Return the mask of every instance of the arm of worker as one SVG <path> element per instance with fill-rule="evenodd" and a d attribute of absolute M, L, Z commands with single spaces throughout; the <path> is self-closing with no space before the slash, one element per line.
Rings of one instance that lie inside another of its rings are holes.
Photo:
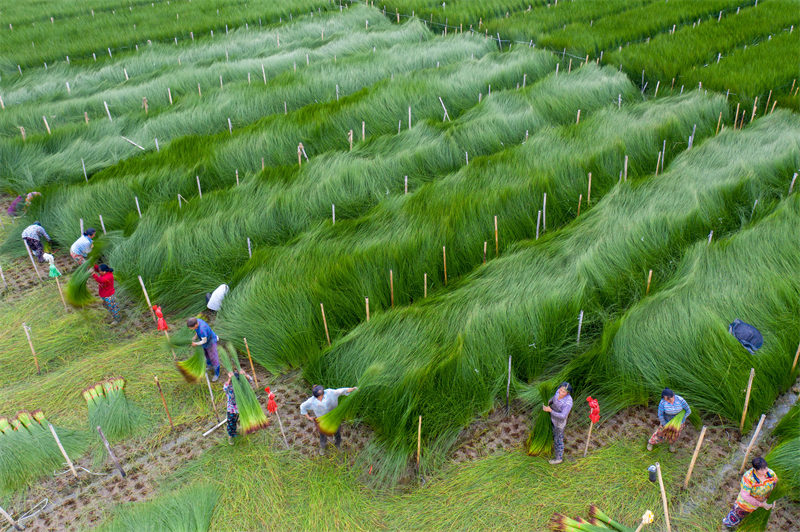
<path fill-rule="evenodd" d="M 663 399 L 659 402 L 658 411 L 658 417 L 660 425 L 662 426 L 666 425 L 667 421 L 665 417 L 664 408 L 664 401 Z"/>
<path fill-rule="evenodd" d="M 205 337 L 201 337 L 198 341 L 193 341 L 192 344 L 194 346 L 202 346 L 206 344 L 209 338 Z M 196 333 L 194 338 L 198 338 L 198 336 Z"/>
<path fill-rule="evenodd" d="M 313 421 L 314 419 L 308 414 L 308 410 L 311 408 L 312 404 L 313 397 L 312 397 L 303 402 L 300 407 L 300 413 L 310 420 Z"/>
<path fill-rule="evenodd" d="M 681 397 L 680 399 L 682 408 L 686 411 L 685 416 L 683 420 L 682 425 L 685 424 L 691 414 L 691 409 L 687 402 Z"/>
<path fill-rule="evenodd" d="M 51 238 L 43 227 L 39 226 L 38 227 L 38 232 L 49 242 L 51 242 Z"/>
<path fill-rule="evenodd" d="M 354 391 L 357 390 L 357 387 L 353 387 L 349 388 L 341 388 L 333 390 L 333 392 L 336 396 L 347 395 L 348 395 Z"/>

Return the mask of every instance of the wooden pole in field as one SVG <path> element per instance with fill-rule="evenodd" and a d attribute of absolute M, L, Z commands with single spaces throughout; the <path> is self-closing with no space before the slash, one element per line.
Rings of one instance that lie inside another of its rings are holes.
<path fill-rule="evenodd" d="M 420 464 L 421 446 L 421 431 L 422 417 L 420 414 L 418 424 L 418 435 L 417 460 L 417 469 L 419 473 Z"/>
<path fill-rule="evenodd" d="M 701 447 L 703 442 L 707 427 L 704 425 L 699 436 L 688 470 L 686 475 L 685 480 L 683 485 L 684 489 L 688 489 L 689 482 Z"/>
<path fill-rule="evenodd" d="M 168 97 L 170 105 L 174 104 L 173 103 L 172 94 L 171 95 L 171 90 L 168 86 Z"/>
<path fill-rule="evenodd" d="M 323 303 L 320 303 L 322 318 L 327 342 L 330 347 L 331 343 L 331 342 L 328 328 Z"/>
<path fill-rule="evenodd" d="M 112 119 L 108 105 L 106 101 L 103 101 L 104 105 L 108 118 L 110 122 L 113 121 Z"/>
<path fill-rule="evenodd" d="M 750 374 L 747 386 L 743 412 L 740 424 L 740 432 L 742 432 L 744 425 L 749 403 L 751 393 L 751 389 L 754 377 L 755 369 L 751 368 Z"/>
<path fill-rule="evenodd" d="M 579 314 L 579 319 L 577 337 L 577 344 L 581 343 L 580 342 L 580 338 L 581 334 L 584 312 L 582 309 Z"/>
<path fill-rule="evenodd" d="M 0 280 L 1 278 L 4 286 L 4 290 L 8 290 L 8 285 L 6 281 L 2 267 L 1 265 L 0 268 Z"/>
<path fill-rule="evenodd" d="M 113 452 L 100 426 L 97 426 L 97 430 L 101 438 L 110 458 L 111 458 L 118 470 L 122 478 L 126 478 L 126 474 L 122 466 Z"/>
<path fill-rule="evenodd" d="M 540 209 L 537 214 L 537 218 L 536 231 L 535 239 L 538 240 L 540 231 L 540 225 L 542 212 Z"/>
<path fill-rule="evenodd" d="M 759 422 L 748 446 L 745 453 L 742 464 L 739 471 L 740 475 L 745 469 L 747 461 L 757 438 L 759 434 L 767 414 L 763 414 L 760 418 Z"/>
<path fill-rule="evenodd" d="M 722 114 L 722 112 L 720 112 L 716 129 L 715 134 L 716 135 L 719 133 L 720 129 Z"/>
<path fill-rule="evenodd" d="M 737 125 L 739 112 L 740 107 L 740 103 L 737 103 L 737 107 L 736 109 L 735 116 L 733 124 L 733 129 L 735 130 Z"/>
<path fill-rule="evenodd" d="M 369 298 L 367 297 L 365 297 L 365 304 L 366 316 L 366 320 L 368 323 L 370 318 L 369 303 Z"/>
<path fill-rule="evenodd" d="M 20 531 L 24 530 L 24 528 L 20 525 L 1 507 L 0 508 L 0 513 L 11 525 L 14 529 Z"/>
<path fill-rule="evenodd" d="M 154 375 L 154 379 L 157 387 L 164 407 L 166 412 L 171 429 L 174 429 L 174 425 L 169 411 L 166 403 L 165 399 L 158 377 Z"/>
<path fill-rule="evenodd" d="M 506 415 L 508 415 L 510 408 L 509 404 L 510 388 L 511 375 L 512 363 L 512 356 L 509 356 L 508 365 L 508 376 L 507 380 L 506 401 Z"/>
<path fill-rule="evenodd" d="M 248 343 L 246 338 L 243 338 L 244 343 L 246 348 L 246 351 L 248 355 L 248 359 L 251 367 L 251 371 L 253 374 L 254 384 L 255 382 L 256 387 L 258 387 L 258 382 L 257 377 L 255 373 L 254 366 L 251 355 Z M 327 333 L 327 329 L 326 327 L 326 331 Z M 324 311 L 323 314 L 324 316 Z"/>
<path fill-rule="evenodd" d="M 141 275 L 137 276 L 148 306 L 155 323 L 157 323 L 157 319 L 147 291 Z"/>
<path fill-rule="evenodd" d="M 105 227 L 103 218 L 101 214 L 98 214 L 101 227 L 102 230 L 104 235 L 107 234 L 106 228 Z"/>
<path fill-rule="evenodd" d="M 752 122 L 754 119 L 757 112 L 757 108 L 758 98 L 756 95 L 754 102 L 754 104 L 751 116 L 750 122 Z"/>
<path fill-rule="evenodd" d="M 43 115 L 42 118 L 47 131 L 48 135 L 51 135 L 51 131 L 50 127 L 46 118 L 47 117 Z"/>
<path fill-rule="evenodd" d="M 583 455 L 583 457 L 586 457 L 588 453 L 588 448 L 589 446 L 592 433 L 594 424 L 594 422 L 590 422 L 590 427 L 588 432 L 584 450 Z"/>
<path fill-rule="evenodd" d="M 353 147 L 353 129 L 349 130 L 347 135 L 349 143 L 349 150 L 352 151 Z"/>
<path fill-rule="evenodd" d="M 426 298 L 427 298 L 427 273 L 424 273 L 424 293 L 423 297 Z M 800 350 L 800 347 L 799 348 Z"/>
<path fill-rule="evenodd" d="M 767 114 L 767 110 L 769 107 L 770 99 L 771 101 L 772 90 L 770 90 L 768 96 L 766 103 L 765 108 L 764 114 L 766 115 Z"/>
<path fill-rule="evenodd" d="M 52 435 L 53 436 L 62 455 L 65 459 L 71 472 L 75 478 L 79 478 L 71 460 L 65 450 L 55 430 L 54 426 L 49 422 L 48 425 Z"/>
<path fill-rule="evenodd" d="M 23 142 L 27 141 L 26 140 L 26 135 L 24 127 L 20 126 L 19 127 L 19 128 Z"/>
<path fill-rule="evenodd" d="M 365 141 L 365 121 L 362 121 L 362 141 Z"/>
<path fill-rule="evenodd" d="M 628 169 L 628 160 L 629 160 L 627 155 L 626 154 L 624 160 L 624 164 L 623 177 L 625 182 L 627 181 Z"/>
<path fill-rule="evenodd" d="M 140 218 L 142 218 L 142 215 L 139 202 L 137 196 L 135 196 L 135 203 L 139 217 Z"/>
<path fill-rule="evenodd" d="M 483 250 L 483 264 L 487 263 L 486 262 L 487 256 L 487 241 L 484 241 Z"/>
<path fill-rule="evenodd" d="M 587 199 L 587 205 L 590 205 L 591 201 L 591 190 L 592 174 L 590 171 L 588 174 Z"/>
<path fill-rule="evenodd" d="M 543 198 L 542 219 L 542 233 L 546 232 L 546 204 L 547 194 L 543 192 Z"/>
<path fill-rule="evenodd" d="M 213 413 L 218 422 L 221 421 L 217 412 L 214 398 L 210 382 L 207 372 L 203 372 L 206 380 L 209 393 Z"/>
<path fill-rule="evenodd" d="M 582 202 L 582 194 L 579 194 L 579 200 L 578 204 L 576 217 L 578 217 L 580 215 L 580 211 Z"/>
<path fill-rule="evenodd" d="M 650 294 L 649 293 L 652 277 L 653 271 L 654 270 L 650 269 L 648 275 L 648 277 L 646 289 L 646 295 Z"/>
<path fill-rule="evenodd" d="M 36 263 L 34 260 L 32 253 L 29 246 L 28 246 L 27 242 L 23 241 L 30 259 L 38 278 L 41 282 L 42 278 L 43 280 L 42 276 L 41 272 L 40 272 Z"/>
<path fill-rule="evenodd" d="M 198 190 L 199 198 L 202 199 L 202 190 L 199 178 L 199 175 L 196 175 L 196 181 L 198 188 Z"/>
<path fill-rule="evenodd" d="M 576 125 L 579 124 L 580 121 L 581 111 L 582 110 L 578 109 L 577 114 L 576 121 Z"/>
<path fill-rule="evenodd" d="M 791 373 L 793 373 L 797 367 L 798 361 L 800 358 L 800 345 L 799 343 L 794 359 L 791 371 Z"/>
<path fill-rule="evenodd" d="M 35 351 L 30 334 L 30 328 L 27 324 L 23 322 L 22 326 L 27 338 L 34 360 L 38 375 L 41 375 L 40 367 L 38 362 L 38 358 Z"/>
<path fill-rule="evenodd" d="M 655 175 L 657 178 L 659 170 L 659 169 L 661 162 L 662 153 L 660 150 L 658 153 L 657 159 L 657 163 L 655 171 Z"/>
<path fill-rule="evenodd" d="M 495 238 L 496 256 L 499 255 L 499 245 L 498 224 L 498 217 L 496 214 L 494 217 L 494 232 Z"/>
<path fill-rule="evenodd" d="M 389 273 L 390 291 L 390 296 L 391 306 L 393 309 L 394 305 L 394 300 L 393 279 L 393 270 L 390 269 Z"/>
<path fill-rule="evenodd" d="M 669 516 L 668 505 L 664 486 L 661 472 L 660 463 L 656 461 L 656 469 L 658 477 L 659 484 L 663 507 L 667 531 L 671 532 L 671 526 Z"/>
<path fill-rule="evenodd" d="M 447 283 L 447 278 L 446 257 L 446 248 L 447 247 L 443 246 L 443 256 L 444 276 L 444 284 L 446 287 Z"/>
<path fill-rule="evenodd" d="M 68 312 L 68 308 L 64 297 L 62 287 L 61 289 L 60 283 L 58 277 L 55 277 L 55 280 L 58 291 L 64 307 L 65 308 L 65 312 Z"/>

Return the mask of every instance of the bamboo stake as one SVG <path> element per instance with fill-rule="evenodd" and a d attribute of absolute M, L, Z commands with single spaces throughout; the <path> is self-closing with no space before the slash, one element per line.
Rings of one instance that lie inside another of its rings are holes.
<path fill-rule="evenodd" d="M 542 219 L 542 233 L 546 232 L 546 204 L 547 194 L 543 192 L 543 198 Z"/>
<path fill-rule="evenodd" d="M 625 183 L 627 181 L 628 169 L 628 157 L 629 156 L 625 155 L 624 162 L 624 166 L 623 175 Z"/>
<path fill-rule="evenodd" d="M 772 109 L 771 107 L 770 112 L 770 114 L 772 114 L 778 102 L 777 98 L 776 100 L 773 101 Z"/>
<path fill-rule="evenodd" d="M 40 367 L 38 361 L 38 360 L 32 341 L 30 334 L 30 328 L 27 324 L 23 322 L 22 326 L 27 338 L 34 360 L 38 375 L 41 375 Z"/>
<path fill-rule="evenodd" d="M 365 297 L 365 301 L 366 317 L 366 321 L 369 322 L 370 316 L 369 305 L 369 301 L 368 297 Z"/>
<path fill-rule="evenodd" d="M 745 399 L 742 417 L 740 423 L 740 432 L 742 432 L 744 427 L 745 420 L 749 404 L 750 397 L 751 393 L 751 389 L 754 377 L 755 370 L 752 367 L 751 369 L 747 386 Z"/>
<path fill-rule="evenodd" d="M 353 145 L 353 129 L 349 130 L 347 135 L 349 143 L 349 150 L 352 151 Z"/>
<path fill-rule="evenodd" d="M 496 214 L 494 217 L 494 231 L 495 237 L 496 257 L 499 253 L 499 246 L 498 225 L 498 217 Z"/>
<path fill-rule="evenodd" d="M 389 275 L 390 287 L 390 296 L 391 306 L 393 309 L 394 305 L 394 300 L 393 279 L 393 270 L 390 269 Z"/>
<path fill-rule="evenodd" d="M 327 324 L 323 303 L 320 303 L 322 318 L 327 342 L 330 347 L 331 343 L 331 342 Z"/>
<path fill-rule="evenodd" d="M 799 343 L 797 351 L 795 355 L 791 371 L 792 374 L 794 372 L 796 368 L 798 363 L 798 359 L 800 359 L 800 345 Z"/>
<path fill-rule="evenodd" d="M 483 264 L 487 263 L 486 262 L 487 254 L 487 241 L 484 241 L 483 250 Z"/>
<path fill-rule="evenodd" d="M 758 98 L 756 95 L 754 102 L 754 104 L 751 116 L 750 122 L 752 122 L 754 119 L 757 112 L 757 108 Z"/>
<path fill-rule="evenodd" d="M 24 127 L 20 126 L 19 127 L 19 128 L 23 142 L 27 141 L 26 140 L 26 135 Z"/>
<path fill-rule="evenodd" d="M 716 135 L 719 133 L 720 129 L 722 114 L 722 112 L 720 112 L 716 129 L 715 134 Z"/>
<path fill-rule="evenodd" d="M 444 284 L 446 287 L 447 283 L 447 278 L 446 257 L 446 248 L 447 247 L 443 246 L 443 256 L 444 276 Z"/>
<path fill-rule="evenodd" d="M 582 110 L 578 109 L 577 114 L 576 120 L 576 124 L 579 124 L 580 121 L 581 111 Z"/>
<path fill-rule="evenodd" d="M 661 163 L 662 152 L 660 150 L 658 153 L 657 159 L 657 163 L 655 173 L 656 178 L 658 175 L 659 167 Z"/>
<path fill-rule="evenodd" d="M 248 355 L 248 359 L 251 367 L 251 372 L 252 372 L 255 385 L 258 387 L 258 382 L 257 377 L 255 373 L 254 366 L 251 355 L 248 343 L 246 338 L 243 338 L 244 343 L 246 348 L 246 351 Z"/>
<path fill-rule="evenodd" d="M 735 117 L 733 123 L 733 128 L 735 131 L 738 120 L 739 111 L 740 107 L 740 103 L 737 103 L 737 109 L 736 107 Z"/>
<path fill-rule="evenodd" d="M 649 293 L 652 277 L 653 271 L 651 268 L 649 271 L 646 290 L 646 295 L 650 294 Z"/>
<path fill-rule="evenodd" d="M 42 118 L 47 131 L 48 135 L 51 135 L 51 131 L 50 127 L 46 118 L 47 117 L 43 115 Z"/>
<path fill-rule="evenodd" d="M 421 446 L 421 431 L 422 417 L 420 414 L 419 418 L 418 427 L 418 436 L 417 459 L 417 469 L 419 473 L 420 462 Z"/>
<path fill-rule="evenodd" d="M 537 214 L 536 234 L 535 239 L 538 240 L 539 236 L 542 211 L 540 209 Z"/>
<path fill-rule="evenodd" d="M 218 421 L 220 420 L 219 416 L 216 410 L 216 407 L 214 398 L 209 378 L 207 372 L 204 372 L 205 378 L 206 380 L 213 412 L 215 417 Z"/>
<path fill-rule="evenodd" d="M 660 463 L 656 462 L 656 467 L 660 489 L 666 524 L 667 531 L 671 532 L 671 527 L 668 510 L 668 505 L 664 486 L 661 472 Z"/>
<path fill-rule="evenodd" d="M 139 202 L 137 196 L 135 196 L 135 202 L 139 218 L 142 218 L 142 215 Z"/>
<path fill-rule="evenodd" d="M 165 399 L 158 377 L 154 375 L 154 379 L 162 400 L 162 403 L 165 409 L 171 429 L 174 429 L 174 425 L 169 411 L 166 403 Z"/>
<path fill-rule="evenodd" d="M 583 457 L 586 457 L 588 453 L 588 449 L 590 442 L 591 437 L 594 424 L 594 422 L 590 422 L 590 426 L 587 437 L 584 450 Z"/>
<path fill-rule="evenodd" d="M 704 425 L 699 436 L 688 470 L 685 478 L 684 485 L 683 484 L 684 489 L 688 489 L 689 482 L 701 447 L 703 442 L 707 427 Z"/>
<path fill-rule="evenodd" d="M 591 189 L 592 175 L 590 171 L 588 174 L 587 199 L 587 205 L 590 205 L 591 201 Z"/>
<path fill-rule="evenodd" d="M 8 290 L 8 285 L 5 278 L 3 271 L 2 266 L 0 266 L 0 280 L 1 278 L 4 286 L 4 290 Z"/>
<path fill-rule="evenodd" d="M 760 418 L 759 422 L 748 446 L 745 453 L 742 464 L 740 468 L 739 473 L 740 475 L 744 470 L 751 451 L 759 434 L 766 417 L 766 414 L 762 414 Z"/>
<path fill-rule="evenodd" d="M 106 228 L 105 227 L 103 218 L 101 214 L 98 214 L 101 227 L 102 230 L 104 235 L 107 234 Z"/>
<path fill-rule="evenodd" d="M 108 105 L 106 101 L 104 101 L 104 105 L 108 118 L 110 122 L 113 121 L 112 119 Z"/>
<path fill-rule="evenodd" d="M 576 217 L 578 217 L 580 215 L 580 211 L 582 202 L 582 194 L 579 194 L 579 199 L 577 211 Z"/>
<path fill-rule="evenodd" d="M 765 107 L 764 113 L 765 115 L 767 114 L 767 110 L 769 107 L 770 99 L 771 101 L 772 90 L 770 90 L 768 96 Z"/>
<path fill-rule="evenodd" d="M 202 190 L 199 178 L 199 175 L 196 175 L 196 180 L 198 188 L 199 198 L 202 199 Z"/>
<path fill-rule="evenodd" d="M 508 365 L 508 376 L 507 380 L 506 401 L 506 415 L 508 415 L 510 408 L 509 404 L 510 388 L 511 375 L 512 361 L 512 356 L 509 356 Z"/>
<path fill-rule="evenodd" d="M 59 292 L 62 303 L 65 309 L 65 312 L 68 312 L 68 308 L 64 297 L 62 289 L 59 281 L 57 276 L 55 279 L 57 288 Z"/>
<path fill-rule="evenodd" d="M 227 419 L 226 419 L 217 423 L 217 424 L 207 431 L 203 433 L 204 438 L 205 437 L 207 436 L 227 422 Z"/>
<path fill-rule="evenodd" d="M 52 435 L 53 436 L 62 455 L 65 459 L 68 465 L 71 472 L 75 478 L 79 478 L 71 460 L 65 450 L 55 430 L 54 426 L 49 422 L 48 425 Z"/>
<path fill-rule="evenodd" d="M 82 158 L 81 160 L 83 172 L 85 179 L 85 180 L 88 184 L 88 178 L 85 165 L 84 159 Z"/>
<path fill-rule="evenodd" d="M 24 530 L 24 528 L 15 521 L 14 520 L 1 506 L 0 508 L 0 513 L 11 525 L 14 529 L 20 531 Z"/>
<path fill-rule="evenodd" d="M 144 294 L 147 304 L 155 323 L 157 323 L 157 319 L 147 291 L 142 278 L 140 274 L 138 277 L 139 282 Z"/>
<path fill-rule="evenodd" d="M 577 344 L 581 343 L 580 342 L 580 338 L 581 334 L 584 312 L 582 309 L 579 314 L 579 319 L 577 337 Z"/>
<path fill-rule="evenodd" d="M 43 279 L 42 276 L 41 272 L 40 272 L 36 263 L 33 258 L 33 256 L 29 246 L 28 246 L 27 242 L 23 241 L 23 243 L 24 243 L 30 259 L 36 273 L 40 281 Z"/>
<path fill-rule="evenodd" d="M 171 88 L 168 87 L 168 97 L 170 105 L 174 104 L 173 103 L 173 100 L 171 92 Z"/>
<path fill-rule="evenodd" d="M 119 471 L 122 478 L 126 478 L 126 474 L 122 466 L 113 452 L 100 426 L 97 426 L 97 430 L 110 457 Z"/>

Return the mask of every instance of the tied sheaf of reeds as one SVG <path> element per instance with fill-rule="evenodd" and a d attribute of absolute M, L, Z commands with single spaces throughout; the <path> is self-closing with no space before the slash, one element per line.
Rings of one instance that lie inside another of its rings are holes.
<path fill-rule="evenodd" d="M 711 229 L 718 235 L 737 230 L 750 218 L 754 200 L 759 198 L 765 212 L 785 193 L 800 152 L 792 138 L 800 129 L 796 116 L 778 112 L 735 134 L 726 132 L 675 158 L 663 176 L 632 186 L 619 186 L 576 222 L 542 240 L 517 246 L 512 252 L 488 264 L 440 296 L 421 304 L 374 315 L 369 323 L 362 323 L 306 368 L 309 380 L 339 383 L 353 382 L 372 362 L 386 362 L 384 379 L 395 384 L 378 393 L 362 390 L 365 406 L 357 415 L 377 428 L 387 462 L 402 461 L 411 453 L 416 415 L 424 415 L 429 458 L 447 450 L 462 425 L 469 423 L 475 413 L 488 410 L 505 389 L 508 354 L 513 355 L 514 384 L 520 395 L 527 394 L 525 384 L 564 371 L 578 390 L 604 389 L 603 399 L 611 409 L 644 402 L 669 384 L 701 411 L 722 411 L 729 420 L 741 417 L 742 391 L 752 360 L 727 332 L 727 315 L 718 335 L 716 322 L 697 312 L 681 325 L 694 339 L 688 348 L 676 343 L 675 331 L 660 326 L 664 319 L 652 321 L 646 333 L 635 334 L 642 344 L 624 353 L 646 353 L 635 360 L 646 372 L 617 369 L 593 372 L 591 366 L 607 368 L 621 351 L 612 345 L 618 324 L 607 309 L 626 309 L 642 298 L 648 266 L 666 277 L 676 270 L 675 260 L 699 241 L 705 242 Z M 796 341 L 797 326 L 773 328 L 777 316 L 795 316 L 790 298 L 778 298 L 779 305 L 765 309 L 763 320 L 744 319 L 762 324 L 774 344 L 755 361 L 764 380 L 750 402 L 764 409 L 787 384 L 790 361 L 776 363 L 789 356 L 779 345 Z M 696 373 L 697 362 L 671 363 L 675 359 L 698 351 L 698 343 L 710 344 L 725 357 L 702 362 L 709 370 Z M 714 241 L 710 249 L 720 250 L 720 261 L 730 268 L 753 262 L 722 253 L 731 246 Z M 734 299 L 743 310 L 752 299 L 730 288 L 716 305 L 729 305 Z M 698 287 L 694 297 L 711 300 L 722 295 L 711 287 Z M 581 345 L 575 343 L 579 310 L 585 310 Z M 731 377 L 719 378 L 718 372 L 730 371 L 732 356 L 739 382 Z M 541 406 L 542 396 L 534 390 L 525 397 Z M 697 277 L 678 273 L 676 285 Z M 452 390 L 458 390 L 458 409 L 450 398 Z M 603 321 L 610 320 L 607 335 L 601 335 Z M 792 234 L 789 230 L 770 230 L 769 234 Z M 795 264 L 796 254 L 780 263 Z M 762 293 L 777 293 L 767 284 Z"/>
<path fill-rule="evenodd" d="M 186 328 L 182 328 L 177 332 L 172 334 L 169 338 L 168 347 L 176 349 L 183 353 L 188 355 L 185 359 L 176 361 L 176 366 L 179 371 L 187 382 L 191 384 L 197 383 L 204 373 L 206 369 L 206 363 L 204 351 L 201 347 L 193 347 L 191 344 L 195 333 L 192 329 Z"/>
<path fill-rule="evenodd" d="M 560 513 L 555 513 L 550 522 L 550 529 L 556 532 L 599 532 L 612 530 L 619 532 L 633 532 L 634 529 L 623 525 L 612 519 L 606 514 L 599 509 L 596 505 L 592 504 L 589 509 L 589 519 L 583 519 L 579 517 L 573 519 Z"/>
<path fill-rule="evenodd" d="M 248 380 L 243 374 L 236 351 L 230 343 L 220 341 L 219 346 L 220 360 L 226 371 L 234 373 L 231 382 L 239 414 L 239 421 L 244 434 L 250 434 L 268 426 L 269 421 Z"/>
<path fill-rule="evenodd" d="M 685 410 L 681 410 L 664 425 L 663 434 L 666 439 L 669 443 L 674 443 L 678 437 L 685 417 Z"/>
<path fill-rule="evenodd" d="M 96 300 L 89 290 L 88 284 L 88 280 L 94 272 L 92 266 L 98 263 L 100 259 L 108 248 L 111 241 L 116 239 L 119 235 L 100 235 L 98 231 L 93 240 L 93 246 L 84 263 L 75 269 L 64 289 L 64 296 L 66 301 L 71 305 L 75 307 L 85 307 Z"/>
<path fill-rule="evenodd" d="M 781 420 L 772 433 L 777 439 L 777 444 L 765 457 L 769 467 L 775 471 L 779 479 L 778 486 L 773 494 L 771 500 L 775 500 L 783 496 L 795 501 L 800 501 L 800 403 L 797 403 Z"/>
<path fill-rule="evenodd" d="M 138 408 L 127 400 L 124 392 L 125 380 L 119 377 L 115 377 L 98 383 L 83 390 L 82 394 L 87 403 L 89 425 L 93 429 L 99 426 L 110 441 L 118 441 L 132 434 L 139 424 L 141 413 Z"/>
<path fill-rule="evenodd" d="M 31 481 L 62 466 L 63 458 L 49 429 L 48 421 L 40 409 L 33 412 L 22 411 L 13 419 L 0 418 L 0 494 L 11 493 L 26 486 Z M 87 441 L 83 433 L 66 429 L 58 429 L 57 433 L 67 453 L 79 453 L 84 449 Z"/>
<path fill-rule="evenodd" d="M 126 532 L 132 530 L 144 530 L 176 532 L 205 531 L 209 529 L 211 519 L 220 496 L 218 489 L 210 484 L 201 482 L 146 502 L 119 505 L 115 510 L 112 518 L 98 529 L 103 532 Z"/>

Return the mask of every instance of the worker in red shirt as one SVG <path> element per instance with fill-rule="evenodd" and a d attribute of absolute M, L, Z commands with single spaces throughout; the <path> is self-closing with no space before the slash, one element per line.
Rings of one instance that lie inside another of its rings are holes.
<path fill-rule="evenodd" d="M 99 286 L 98 296 L 102 299 L 104 307 L 109 311 L 116 322 L 121 321 L 115 295 L 113 269 L 103 263 L 94 266 L 95 273 L 91 274 Z"/>

